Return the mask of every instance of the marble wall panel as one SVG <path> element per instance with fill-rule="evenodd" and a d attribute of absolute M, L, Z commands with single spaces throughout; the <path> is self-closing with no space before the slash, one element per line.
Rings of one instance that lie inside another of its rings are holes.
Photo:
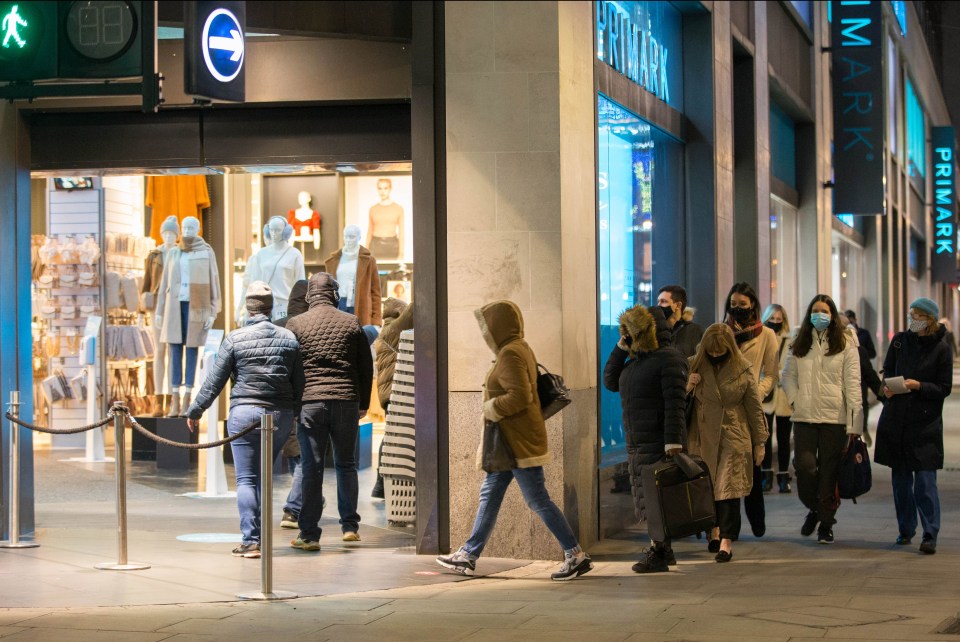
<path fill-rule="evenodd" d="M 523 151 L 528 149 L 529 131 L 529 105 L 528 82 L 526 74 L 466 73 L 447 75 L 447 152 L 462 151 Z"/>
<path fill-rule="evenodd" d="M 518 153 L 498 153 L 496 159 L 497 191 L 497 229 L 502 230 L 523 230 L 552 231 L 560 229 L 560 152 L 522 152 Z"/>
<path fill-rule="evenodd" d="M 448 73 L 481 72 L 493 72 L 495 68 L 494 45 L 495 47 L 494 4 L 490 2 L 470 1 L 457 2 L 456 12 L 448 12 L 445 21 L 445 39 L 451 46 L 446 46 L 446 69 Z"/>
<path fill-rule="evenodd" d="M 447 204 L 448 225 L 457 232 L 473 231 L 491 231 L 496 229 L 496 175 L 495 154 L 487 152 L 452 152 L 447 155 L 448 176 L 452 179 L 448 181 Z"/>
<path fill-rule="evenodd" d="M 529 307 L 529 234 L 521 232 L 456 232 L 456 222 L 451 221 L 449 227 L 448 244 L 449 306 L 451 310 L 473 310 L 489 302 L 500 299 L 511 299 L 522 308 Z"/>
<path fill-rule="evenodd" d="M 557 2 L 513 1 L 493 3 L 495 8 L 495 66 L 497 72 L 533 72 L 558 70 L 558 49 Z"/>
<path fill-rule="evenodd" d="M 537 151 L 559 151 L 560 147 L 559 86 L 559 73 L 555 72 L 528 73 L 528 85 L 530 106 L 529 117 L 529 149 Z"/>

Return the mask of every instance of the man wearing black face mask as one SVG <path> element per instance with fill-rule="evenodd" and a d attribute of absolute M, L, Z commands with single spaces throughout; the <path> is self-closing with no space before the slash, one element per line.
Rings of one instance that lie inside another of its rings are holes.
<path fill-rule="evenodd" d="M 671 345 L 688 358 L 694 355 L 702 337 L 704 330 L 699 324 L 683 320 L 683 313 L 687 306 L 687 294 L 685 289 L 678 285 L 666 285 L 659 289 L 657 305 L 663 313 L 667 323 L 671 330 Z"/>

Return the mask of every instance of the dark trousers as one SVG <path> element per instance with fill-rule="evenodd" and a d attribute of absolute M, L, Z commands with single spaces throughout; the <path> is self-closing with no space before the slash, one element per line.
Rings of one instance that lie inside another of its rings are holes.
<path fill-rule="evenodd" d="M 721 539 L 729 539 L 735 542 L 739 537 L 741 525 L 740 498 L 734 498 L 723 500 L 716 500 L 715 505 L 717 525 L 719 529 L 719 535 Z"/>
<path fill-rule="evenodd" d="M 806 507 L 817 514 L 822 527 L 827 528 L 836 523 L 835 516 L 839 503 L 836 491 L 837 478 L 843 450 L 847 440 L 845 426 L 841 424 L 816 424 L 796 422 L 794 434 L 796 453 L 796 473 L 799 498 Z"/>
<path fill-rule="evenodd" d="M 931 539 L 936 543 L 940 526 L 940 505 L 937 486 L 937 472 L 933 470 L 913 471 L 903 468 L 892 468 L 892 482 L 894 494 L 894 500 L 900 534 L 909 537 L 915 535 L 918 519 L 918 513 L 924 539 Z"/>
<path fill-rule="evenodd" d="M 772 469 L 774 423 L 776 425 L 778 472 L 788 474 L 790 462 L 792 422 L 790 417 L 778 416 L 767 413 L 766 417 L 768 426 L 770 430 L 766 445 L 766 451 L 761 468 L 768 470 Z"/>
<path fill-rule="evenodd" d="M 866 386 L 861 386 L 862 412 L 862 417 L 863 421 L 862 430 L 863 434 L 868 434 L 869 411 L 870 405 L 868 401 L 868 392 L 869 388 Z"/>
<path fill-rule="evenodd" d="M 744 509 L 753 532 L 758 537 L 762 536 L 765 531 L 765 510 L 764 497 L 762 489 L 762 472 L 760 466 L 753 466 L 753 483 L 750 494 L 744 498 Z"/>
<path fill-rule="evenodd" d="M 357 471 L 359 404 L 355 401 L 321 401 L 303 404 L 297 435 L 301 447 L 302 485 L 302 506 L 298 520 L 299 529 L 304 540 L 317 541 L 320 537 L 319 521 L 322 513 L 322 487 L 325 455 L 328 442 L 332 442 L 334 463 L 337 477 L 337 498 L 342 532 L 358 531 L 360 518 L 357 509 L 359 487 Z"/>

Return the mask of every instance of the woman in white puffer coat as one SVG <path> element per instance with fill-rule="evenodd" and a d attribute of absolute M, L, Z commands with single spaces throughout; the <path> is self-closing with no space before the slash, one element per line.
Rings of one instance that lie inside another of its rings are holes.
<path fill-rule="evenodd" d="M 809 511 L 800 532 L 808 537 L 818 525 L 818 540 L 822 545 L 834 542 L 833 527 L 839 502 L 835 491 L 842 454 L 861 429 L 860 417 L 862 410 L 859 355 L 856 344 L 843 329 L 835 303 L 828 295 L 818 294 L 810 303 L 795 340 L 788 353 L 781 380 L 783 390 L 792 406 L 798 495 Z"/>

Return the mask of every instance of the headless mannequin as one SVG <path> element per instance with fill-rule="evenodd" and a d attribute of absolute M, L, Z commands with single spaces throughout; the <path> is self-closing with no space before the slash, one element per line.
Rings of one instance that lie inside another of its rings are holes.
<path fill-rule="evenodd" d="M 156 394 L 169 394 L 168 389 L 168 383 L 165 378 L 166 372 L 167 352 L 166 343 L 161 342 L 160 337 L 161 323 L 155 322 L 152 327 L 152 331 L 155 348 L 155 354 L 153 364 L 154 380 L 158 389 Z M 176 246 L 178 233 L 171 231 L 165 231 L 160 234 L 164 242 L 155 249 L 161 252 L 164 258 L 164 265 L 169 250 Z"/>
<path fill-rule="evenodd" d="M 355 301 L 358 259 L 359 255 L 359 241 L 361 233 L 359 226 L 349 225 L 344 230 L 342 254 L 335 277 L 340 285 L 340 291 L 341 309 L 348 309 L 352 310 L 355 306 Z"/>
<path fill-rule="evenodd" d="M 198 346 L 184 346 L 182 339 L 180 343 L 169 341 L 170 349 L 170 387 L 174 399 L 166 417 L 184 416 L 190 401 L 196 370 Z M 175 295 L 174 299 L 180 304 L 179 309 L 159 310 L 156 316 L 156 325 L 162 327 L 164 314 L 177 314 L 181 316 L 181 326 L 182 336 L 187 337 L 187 329 L 183 324 L 189 320 L 190 296 L 190 258 L 186 252 L 180 252 L 178 259 L 180 263 L 179 270 L 180 278 L 178 283 L 165 283 L 166 287 L 161 286 L 159 296 L 165 298 L 165 290 L 173 290 Z M 194 217 L 184 217 L 182 225 L 182 236 L 185 242 L 197 240 L 200 226 L 199 220 Z M 203 320 L 203 331 L 209 330 L 215 320 L 215 314 Z M 167 265 L 164 271 L 165 282 L 172 266 Z M 183 369 L 184 352 L 186 357 L 186 370 Z M 173 256 L 178 253 L 173 253 L 167 256 Z"/>
<path fill-rule="evenodd" d="M 271 218 L 264 230 L 264 238 L 269 240 L 269 244 L 259 250 L 251 257 L 243 277 L 243 287 L 235 314 L 235 320 L 238 326 L 244 325 L 247 317 L 245 301 L 247 287 L 254 281 L 262 281 L 267 283 L 273 291 L 274 301 L 272 320 L 283 318 L 286 314 L 290 292 L 295 282 L 306 278 L 303 257 L 299 250 L 291 246 L 288 242 L 294 231 L 283 217 L 276 216 Z"/>
<path fill-rule="evenodd" d="M 313 244 L 315 249 L 319 249 L 321 244 L 321 233 L 319 227 L 314 225 L 314 218 L 320 219 L 318 213 L 313 210 L 310 205 L 312 199 L 310 193 L 305 191 L 298 192 L 298 199 L 299 207 L 293 211 L 293 216 L 288 218 L 288 222 L 294 226 L 296 235 L 295 240 L 299 242 L 306 242 L 312 239 Z"/>

